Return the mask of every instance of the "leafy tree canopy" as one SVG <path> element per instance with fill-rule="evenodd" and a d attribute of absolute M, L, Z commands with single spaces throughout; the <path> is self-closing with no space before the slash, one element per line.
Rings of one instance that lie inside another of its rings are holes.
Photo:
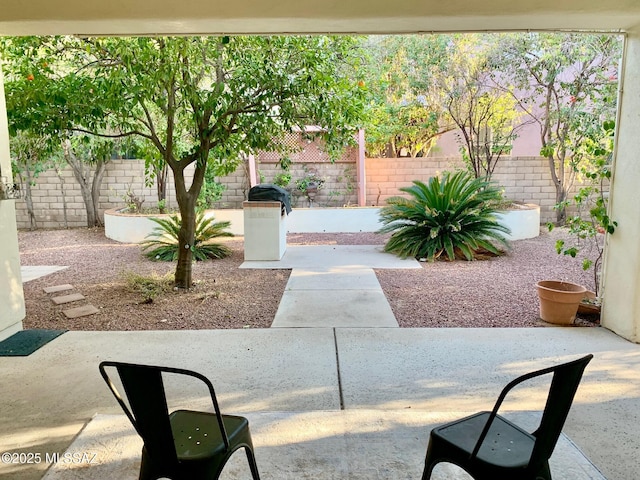
<path fill-rule="evenodd" d="M 566 220 L 565 201 L 585 158 L 580 152 L 580 147 L 586 138 L 602 133 L 600 126 L 604 121 L 615 117 L 617 105 L 618 69 L 622 48 L 621 37 L 612 35 L 575 34 L 537 32 L 524 34 L 511 34 L 502 36 L 500 46 L 501 55 L 494 66 L 499 68 L 503 79 L 513 82 L 519 91 L 517 97 L 519 105 L 540 127 L 541 150 L 540 154 L 548 159 L 551 178 L 556 188 L 557 222 L 562 225 Z"/>
<path fill-rule="evenodd" d="M 372 156 L 384 156 L 387 152 L 392 156 L 399 156 L 401 150 L 411 157 L 427 155 L 440 134 L 453 128 L 444 116 L 436 86 L 440 78 L 445 75 L 449 64 L 448 47 L 452 39 L 445 35 L 394 35 L 396 36 L 370 37 L 367 44 L 369 59 L 367 73 L 368 113 L 366 129 L 367 152 Z"/>
<path fill-rule="evenodd" d="M 10 69 L 8 94 L 11 100 L 12 129 L 38 128 L 51 133 L 68 129 L 110 137 L 137 136 L 151 143 L 159 153 L 158 161 L 168 164 L 174 175 L 177 199 L 181 215 L 180 252 L 176 274 L 176 285 L 187 289 L 191 284 L 191 263 L 194 238 L 196 202 L 208 168 L 220 175 L 233 171 L 245 154 L 261 149 L 278 150 L 283 148 L 278 140 L 286 133 L 310 124 L 318 125 L 330 152 L 335 155 L 350 141 L 361 120 L 362 92 L 357 76 L 359 38 L 353 37 L 301 36 L 243 37 L 153 37 L 130 38 L 31 37 L 6 39 L 3 48 L 18 62 Z M 191 183 L 185 179 L 184 170 L 188 165 L 195 165 Z"/>

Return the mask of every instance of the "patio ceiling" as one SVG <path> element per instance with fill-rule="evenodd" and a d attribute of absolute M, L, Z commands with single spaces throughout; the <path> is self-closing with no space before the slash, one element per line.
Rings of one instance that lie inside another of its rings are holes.
<path fill-rule="evenodd" d="M 475 0 L 328 0 L 312 2 L 302 2 L 298 0 L 235 0 L 183 0 L 179 2 L 167 0 L 31 0 L 27 2 L 5 2 L 0 11 L 0 35 L 47 34 L 158 34 L 237 33 L 316 33 L 333 32 L 388 33 L 407 32 L 548 29 L 620 30 L 629 31 L 640 25 L 640 3 L 636 0 L 532 0 L 517 2 L 510 0 L 490 0 L 482 2 Z"/>

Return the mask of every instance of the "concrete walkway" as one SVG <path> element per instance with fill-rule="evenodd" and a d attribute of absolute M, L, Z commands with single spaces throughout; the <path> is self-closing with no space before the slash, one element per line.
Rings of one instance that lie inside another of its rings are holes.
<path fill-rule="evenodd" d="M 301 245 L 289 247 L 280 261 L 249 261 L 242 264 L 241 268 L 292 268 L 291 274 L 272 325 L 274 328 L 321 327 L 399 327 L 395 317 L 372 268 L 414 269 L 421 268 L 418 262 L 413 259 L 401 259 L 396 256 L 382 252 L 382 246 L 344 245 Z"/>
<path fill-rule="evenodd" d="M 398 324 L 373 270 L 369 268 L 344 266 L 321 269 L 315 268 L 293 269 L 271 327 L 398 327 Z"/>
<path fill-rule="evenodd" d="M 25 283 L 32 280 L 51 274 L 64 269 L 69 268 L 66 266 L 21 266 L 21 272 L 22 282 Z"/>
<path fill-rule="evenodd" d="M 420 264 L 413 258 L 403 259 L 391 254 L 383 252 L 383 247 L 378 245 L 293 245 L 288 247 L 282 259 L 278 261 L 245 261 L 239 268 L 287 269 L 306 268 L 324 268 L 350 266 L 361 266 L 367 268 L 391 268 L 395 269 L 402 268 L 421 268 Z"/>

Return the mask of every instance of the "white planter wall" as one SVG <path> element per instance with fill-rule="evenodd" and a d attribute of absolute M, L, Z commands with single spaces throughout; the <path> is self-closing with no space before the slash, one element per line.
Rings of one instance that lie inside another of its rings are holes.
<path fill-rule="evenodd" d="M 379 220 L 379 207 L 356 207 L 352 208 L 296 208 L 287 216 L 286 225 L 288 233 L 344 233 L 375 232 L 382 226 Z M 105 233 L 108 238 L 125 243 L 140 243 L 152 230 L 157 225 L 146 217 L 119 213 L 114 210 L 105 211 Z M 511 229 L 511 234 L 506 237 L 510 240 L 517 240 L 535 237 L 539 235 L 540 227 L 540 208 L 535 205 L 526 205 L 521 209 L 502 212 L 498 214 L 501 222 Z M 244 214 L 243 210 L 224 209 L 207 212 L 207 216 L 213 215 L 217 221 L 229 220 L 231 224 L 230 231 L 235 235 L 244 235 Z"/>
<path fill-rule="evenodd" d="M 505 236 L 509 240 L 518 240 L 539 237 L 540 229 L 540 207 L 536 205 L 528 204 L 519 209 L 500 212 L 497 216 L 500 222 L 511 229 L 511 234 Z"/>

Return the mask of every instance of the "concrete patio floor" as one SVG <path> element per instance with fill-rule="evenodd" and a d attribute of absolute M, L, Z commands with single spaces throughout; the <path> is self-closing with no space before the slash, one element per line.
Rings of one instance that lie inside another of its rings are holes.
<path fill-rule="evenodd" d="M 258 463 L 263 479 L 275 478 L 354 479 L 419 479 L 431 425 L 492 406 L 502 386 L 519 374 L 588 353 L 596 355 L 585 374 L 564 430 L 568 438 L 562 438 L 551 464 L 555 479 L 604 478 L 580 452 L 579 447 L 608 480 L 629 480 L 637 478 L 638 439 L 640 435 L 640 346 L 626 341 L 601 328 L 468 329 L 337 328 L 276 328 L 255 330 L 111 332 L 68 332 L 28 357 L 0 357 L 0 432 L 0 452 L 40 452 L 44 460 L 38 465 L 0 464 L 0 478 L 20 480 L 41 479 L 49 465 L 44 462 L 46 453 L 96 453 L 92 464 L 54 464 L 47 474 L 46 480 L 137 478 L 140 443 L 98 373 L 97 364 L 106 359 L 175 366 L 197 370 L 213 380 L 224 412 L 248 415 L 253 433 Z M 536 420 L 531 412 L 542 407 L 540 384 L 514 391 L 504 410 L 527 423 Z M 194 385 L 172 384 L 169 390 L 177 405 L 198 408 L 207 406 L 206 394 Z M 223 479 L 250 478 L 243 455 L 235 456 Z M 438 473 L 440 479 L 469 478 L 445 465 Z"/>

